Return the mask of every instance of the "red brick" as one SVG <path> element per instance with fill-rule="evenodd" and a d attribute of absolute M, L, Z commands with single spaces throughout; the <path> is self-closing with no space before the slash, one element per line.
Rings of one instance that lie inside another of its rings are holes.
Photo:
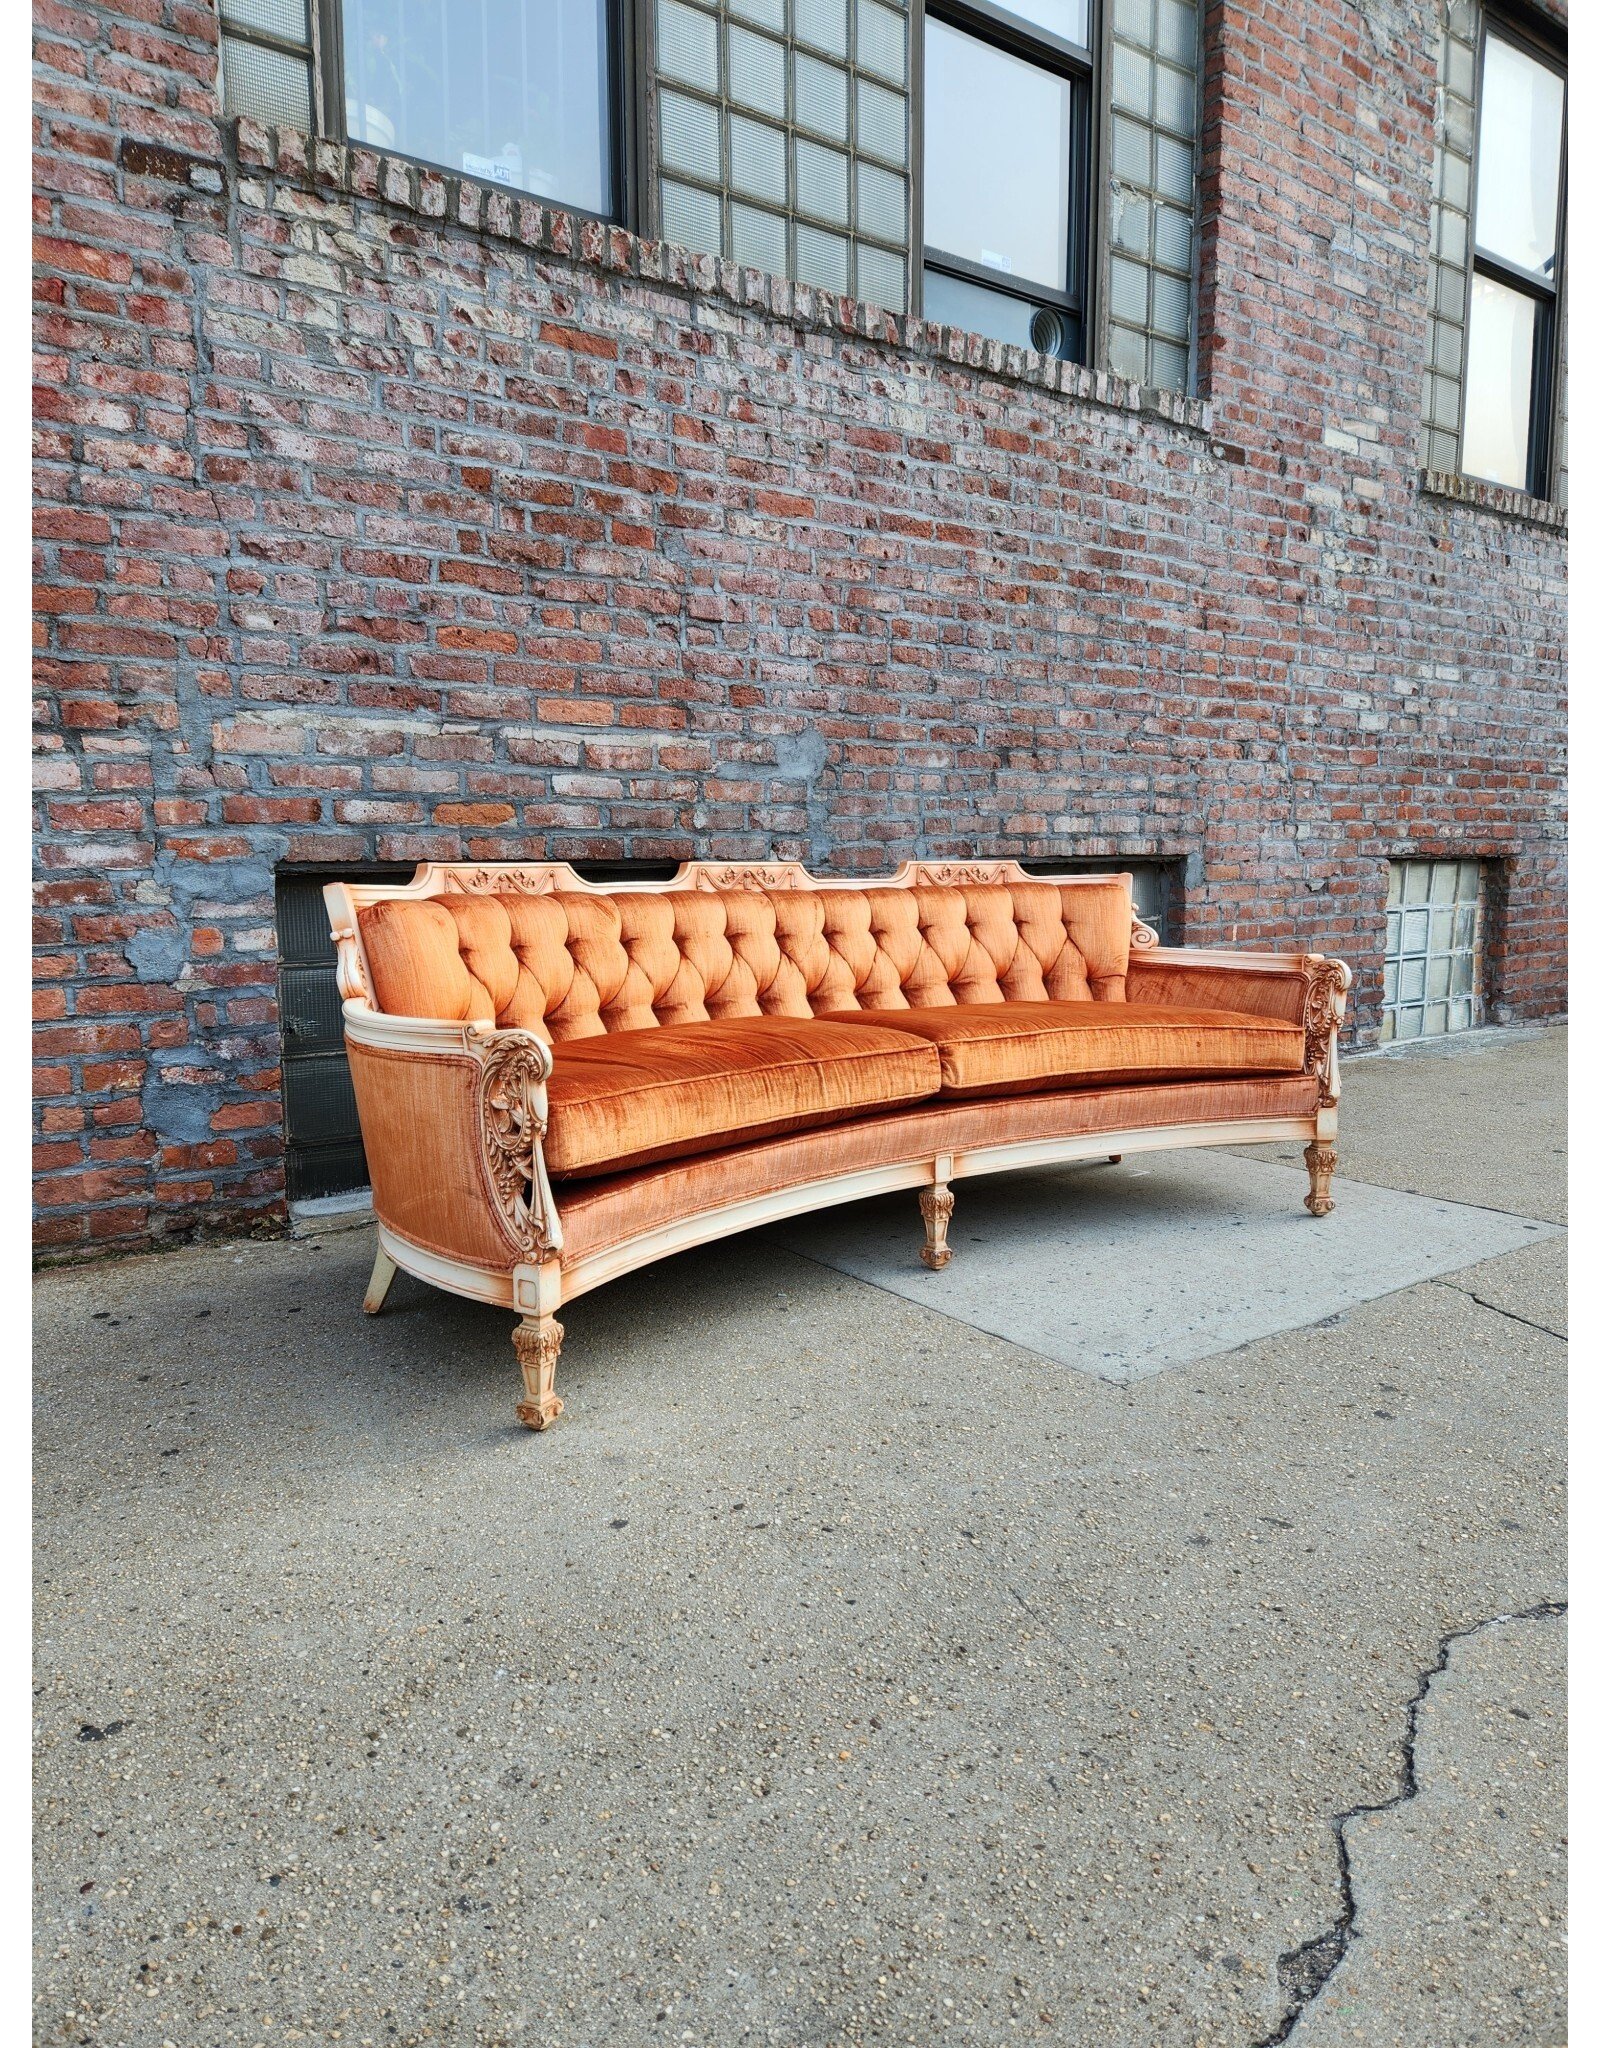
<path fill-rule="evenodd" d="M 283 1214 L 271 867 L 283 859 L 822 857 L 835 872 L 880 873 L 911 853 L 1187 860 L 1183 934 L 1197 943 L 1315 945 L 1356 965 L 1355 1033 L 1375 1030 L 1387 857 L 1399 847 L 1498 856 L 1504 888 L 1485 958 L 1503 1015 L 1536 1018 L 1564 1007 L 1564 534 L 1526 518 L 1421 496 L 1415 483 L 1436 82 L 1431 48 L 1408 15 L 1376 61 L 1361 9 L 1212 10 L 1201 187 L 1199 373 L 1214 425 L 976 367 L 985 351 L 856 333 L 849 308 L 791 317 L 718 296 L 710 265 L 693 266 L 694 292 L 621 233 L 495 195 L 487 233 L 450 227 L 433 173 L 378 201 L 379 158 L 358 150 L 327 261 L 343 268 L 314 352 L 283 269 L 295 221 L 323 216 L 299 140 L 240 126 L 242 183 L 224 204 L 119 163 L 127 139 L 215 164 L 216 11 L 193 0 L 39 1 L 35 686 L 47 761 L 39 804 L 38 1100 L 44 1141 L 115 1149 L 43 1174 L 38 1241 L 57 1250 L 256 1225 Z M 143 1088 L 156 1053 L 178 1052 L 222 1094 L 208 1142 L 144 1157 Z M 1372 421 L 1358 456 L 1323 442 L 1325 426 Z M 145 934 L 168 936 L 192 971 L 177 988 Z"/>

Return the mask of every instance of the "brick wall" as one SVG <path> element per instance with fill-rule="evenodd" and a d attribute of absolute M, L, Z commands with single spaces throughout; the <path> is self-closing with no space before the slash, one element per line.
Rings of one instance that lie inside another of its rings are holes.
<path fill-rule="evenodd" d="M 1506 493 L 1425 493 L 1417 471 L 1434 88 L 1428 5 L 1214 0 L 1208 26 L 1201 402 L 1180 402 L 727 270 L 391 161 L 215 119 L 215 17 L 193 0 L 37 5 L 39 1243 L 59 1250 L 274 1223 L 284 1206 L 272 885 L 276 864 L 451 857 L 795 856 L 831 872 L 878 872 L 906 855 L 1186 855 L 1190 940 L 1320 946 L 1355 964 L 1358 1027 L 1374 1031 L 1388 853 L 1473 851 L 1506 863 L 1492 970 L 1504 1016 L 1541 1017 L 1563 1006 L 1564 532 Z"/>

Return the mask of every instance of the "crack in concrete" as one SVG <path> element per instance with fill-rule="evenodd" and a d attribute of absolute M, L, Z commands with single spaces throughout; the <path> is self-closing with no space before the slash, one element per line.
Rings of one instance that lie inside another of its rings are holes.
<path fill-rule="evenodd" d="M 1569 1342 L 1566 1334 L 1486 1299 L 1472 1290 L 1447 1279 L 1437 1283 L 1462 1293 L 1479 1305 L 1501 1316 L 1538 1331 L 1564 1343 Z"/>
<path fill-rule="evenodd" d="M 1435 1679 L 1446 1670 L 1454 1646 L 1489 1629 L 1513 1622 L 1555 1618 L 1567 1614 L 1567 1601 L 1543 1601 L 1523 1611 L 1498 1614 L 1445 1635 L 1439 1642 L 1434 1662 L 1425 1669 L 1407 1707 L 1398 1790 L 1387 1800 L 1357 1805 L 1336 1815 L 1332 1821 L 1342 1906 L 1331 1928 L 1280 1956 L 1277 1967 L 1280 1985 L 1287 1998 L 1287 2007 L 1276 2029 L 1253 2042 L 1250 2048 L 1278 2048 L 1289 2040 L 1305 2011 L 1322 1992 L 1360 1931 L 1355 1925 L 1357 1909 L 1346 1832 L 1351 1822 L 1393 1810 L 1417 1797 L 1416 1748 L 1420 1712 Z"/>

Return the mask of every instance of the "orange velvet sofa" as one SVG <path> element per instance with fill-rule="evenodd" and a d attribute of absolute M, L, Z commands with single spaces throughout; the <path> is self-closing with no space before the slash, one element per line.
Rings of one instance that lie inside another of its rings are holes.
<path fill-rule="evenodd" d="M 1164 948 L 1135 914 L 1128 875 L 1040 879 L 1005 861 L 907 865 L 883 881 L 820 881 L 795 864 L 687 864 L 669 883 L 594 885 L 559 864 L 427 865 L 405 886 L 330 885 L 325 893 L 338 954 L 346 1040 L 373 1189 L 380 1246 L 365 1306 L 376 1314 L 398 1267 L 442 1288 L 515 1310 L 524 1424 L 543 1430 L 564 1406 L 554 1389 L 562 1304 L 623 1273 L 687 1247 L 814 1208 L 908 1187 L 919 1190 L 927 1266 L 947 1264 L 954 1180 L 1009 1168 L 1171 1147 L 1304 1139 L 1313 1215 L 1329 1211 L 1338 1097 L 1337 1041 L 1350 970 L 1317 955 Z"/>

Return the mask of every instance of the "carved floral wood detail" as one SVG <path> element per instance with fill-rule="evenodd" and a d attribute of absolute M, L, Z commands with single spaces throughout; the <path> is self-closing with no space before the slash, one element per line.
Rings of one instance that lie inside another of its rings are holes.
<path fill-rule="evenodd" d="M 710 891 L 845 889 L 930 886 L 991 886 L 1049 879 L 1064 883 L 1102 879 L 1096 876 L 1033 878 L 1017 861 L 1004 859 L 905 863 L 891 876 L 814 876 L 801 862 L 784 860 L 761 862 L 686 862 L 670 880 L 638 884 L 649 889 L 688 888 Z M 551 862 L 464 864 L 428 863 L 417 878 L 428 885 L 422 893 L 548 893 L 559 890 L 604 893 L 629 889 L 629 882 L 588 883 L 566 864 Z M 1135 919 L 1134 943 L 1156 945 L 1156 934 Z"/>
<path fill-rule="evenodd" d="M 801 864 L 790 862 L 741 864 L 712 864 L 690 863 L 681 873 L 679 879 L 698 889 L 709 891 L 749 891 L 815 889 L 818 885 Z"/>
<path fill-rule="evenodd" d="M 919 1252 L 920 1261 L 932 1271 L 941 1271 L 949 1265 L 952 1256 L 947 1242 L 948 1230 L 954 1207 L 954 1194 L 946 1184 L 924 1189 L 919 1193 L 919 1205 L 925 1228 L 925 1241 Z"/>
<path fill-rule="evenodd" d="M 938 886 L 989 886 L 1001 883 L 1022 882 L 1030 879 L 1015 861 L 992 861 L 913 863 L 912 878 L 916 884 Z"/>
<path fill-rule="evenodd" d="M 544 1167 L 542 1145 L 548 1122 L 546 1084 L 553 1065 L 550 1045 L 531 1033 L 484 1030 L 486 1043 L 479 1080 L 480 1130 L 486 1168 L 503 1219 L 524 1256 L 534 1261 L 559 1248 L 560 1236 L 553 1196 Z"/>
<path fill-rule="evenodd" d="M 1306 1041 L 1304 1071 L 1320 1078 L 1319 1103 L 1325 1107 L 1334 1102 L 1332 1045 L 1345 1009 L 1345 997 L 1351 978 L 1349 967 L 1341 962 L 1316 960 L 1310 968 L 1304 1015 Z"/>
<path fill-rule="evenodd" d="M 1334 1148 L 1319 1141 L 1314 1141 L 1305 1148 L 1303 1155 L 1310 1179 L 1310 1191 L 1306 1197 L 1304 1205 L 1313 1216 L 1320 1218 L 1330 1213 L 1335 1206 L 1330 1193 L 1331 1180 L 1337 1164 L 1337 1154 Z"/>
<path fill-rule="evenodd" d="M 541 1432 L 563 1413 L 564 1401 L 554 1393 L 554 1379 L 564 1332 L 564 1326 L 552 1315 L 541 1319 L 525 1318 L 513 1331 L 513 1341 L 524 1383 L 524 1399 L 517 1404 L 517 1417 L 528 1428 Z"/>
<path fill-rule="evenodd" d="M 1143 950 L 1159 946 L 1160 942 L 1159 934 L 1135 915 L 1133 916 L 1130 943 L 1134 949 Z"/>
<path fill-rule="evenodd" d="M 562 877 L 576 881 L 568 870 L 546 864 L 475 867 L 440 866 L 441 886 L 445 893 L 503 893 L 532 894 L 549 893 L 558 886 Z"/>
<path fill-rule="evenodd" d="M 362 1001 L 374 1007 L 372 992 L 368 984 L 357 929 L 352 925 L 333 927 L 331 936 L 336 948 L 336 983 L 341 999 Z"/>

